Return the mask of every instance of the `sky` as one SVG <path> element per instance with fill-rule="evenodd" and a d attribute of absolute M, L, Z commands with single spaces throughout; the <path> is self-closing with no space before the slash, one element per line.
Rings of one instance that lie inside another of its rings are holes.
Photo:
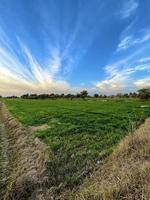
<path fill-rule="evenodd" d="M 150 87 L 150 0 L 55 0 L 0 0 L 0 95 L 6 96 L 11 95 L 21 95 L 27 93 L 76 93 L 86 88 L 90 94 L 98 93 L 101 94 L 108 94 L 124 93 L 134 91 L 144 87 Z"/>

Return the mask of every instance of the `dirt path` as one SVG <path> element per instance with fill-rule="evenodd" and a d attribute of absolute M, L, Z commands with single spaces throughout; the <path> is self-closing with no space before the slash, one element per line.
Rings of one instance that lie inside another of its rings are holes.
<path fill-rule="evenodd" d="M 5 191 L 7 187 L 9 177 L 10 173 L 9 174 L 10 170 L 10 162 L 11 158 L 10 149 L 9 147 L 12 145 L 9 145 L 9 144 L 11 140 L 8 135 L 6 129 L 5 124 L 3 122 L 1 112 L 1 106 L 2 106 L 0 103 L 0 193 L 3 197 L 3 194 L 7 191 Z"/>
<path fill-rule="evenodd" d="M 47 194 L 48 183 L 48 179 L 46 169 L 46 163 L 48 159 L 46 151 L 44 144 L 37 139 L 33 138 L 31 132 L 16 121 L 9 113 L 5 105 L 0 102 L 0 200 L 45 200 L 50 199 Z"/>
<path fill-rule="evenodd" d="M 14 154 L 13 144 L 14 144 L 13 138 L 11 138 L 6 127 L 2 117 L 2 111 L 1 113 L 2 105 L 0 102 L 0 200 L 5 193 L 6 192 L 10 177 L 10 173 L 12 169 L 13 165 L 12 163 Z"/>

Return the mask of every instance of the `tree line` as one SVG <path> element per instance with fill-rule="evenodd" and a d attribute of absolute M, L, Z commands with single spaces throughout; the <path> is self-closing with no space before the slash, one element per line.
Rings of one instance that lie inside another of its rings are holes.
<path fill-rule="evenodd" d="M 123 93 L 119 93 L 115 95 L 104 95 L 96 93 L 92 96 L 89 95 L 87 90 L 84 90 L 76 94 L 63 94 L 65 93 L 59 94 L 52 93 L 48 94 L 25 94 L 20 97 L 14 96 L 9 96 L 5 98 L 13 98 L 30 99 L 55 99 L 62 98 L 71 99 L 71 100 L 75 98 L 80 98 L 84 99 L 88 97 L 89 98 L 135 98 L 146 99 L 150 99 L 150 88 L 144 88 L 137 91 L 138 92 Z M 0 96 L 1 99 L 3 97 L 1 96 Z"/>

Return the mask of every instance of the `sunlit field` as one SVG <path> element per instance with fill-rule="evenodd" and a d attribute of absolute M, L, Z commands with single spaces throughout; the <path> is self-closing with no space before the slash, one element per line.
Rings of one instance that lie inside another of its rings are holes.
<path fill-rule="evenodd" d="M 64 99 L 52 100 L 5 100 L 6 104 L 13 115 L 15 117 L 24 125 L 28 127 L 33 126 L 48 125 L 47 129 L 43 131 L 37 131 L 33 133 L 33 136 L 41 139 L 48 147 L 50 159 L 48 164 L 50 181 L 52 185 L 70 188 L 72 188 L 82 182 L 84 177 L 86 176 L 111 153 L 118 142 L 135 128 L 143 122 L 146 118 L 150 116 L 150 101 L 144 101 L 132 99 L 122 99 L 118 100 L 104 99 L 90 99 L 84 100 L 80 99 L 68 100 Z"/>

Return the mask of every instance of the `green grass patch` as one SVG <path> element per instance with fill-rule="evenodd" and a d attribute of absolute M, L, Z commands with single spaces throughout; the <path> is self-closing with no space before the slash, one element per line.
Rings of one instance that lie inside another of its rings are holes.
<path fill-rule="evenodd" d="M 146 118 L 150 116 L 150 101 L 143 101 L 130 99 L 126 99 L 118 101 L 112 100 L 72 100 L 59 99 L 57 100 L 5 100 L 6 103 L 9 109 L 16 118 L 26 126 L 38 126 L 44 124 L 49 124 L 49 129 L 45 131 L 40 131 L 35 133 L 34 136 L 39 138 L 49 146 L 50 157 L 48 166 L 49 170 L 50 181 L 52 185 L 64 187 L 71 188 L 81 183 L 84 177 L 88 175 L 92 171 L 96 164 L 102 160 L 111 153 L 118 142 L 126 135 L 145 120 Z M 149 105 L 146 107 L 141 105 Z"/>

